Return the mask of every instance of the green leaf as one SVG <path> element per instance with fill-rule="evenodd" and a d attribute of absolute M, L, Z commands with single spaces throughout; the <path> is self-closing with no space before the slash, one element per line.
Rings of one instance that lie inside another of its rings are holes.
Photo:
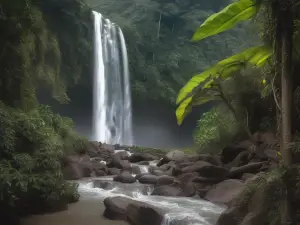
<path fill-rule="evenodd" d="M 184 119 L 192 110 L 192 107 L 195 106 L 202 105 L 208 102 L 213 101 L 220 100 L 220 97 L 215 95 L 216 96 L 211 95 L 211 96 L 205 94 L 204 91 L 201 95 L 198 91 L 198 93 L 192 97 L 189 97 L 182 102 L 178 107 L 176 110 L 176 116 L 178 125 L 181 125 Z"/>
<path fill-rule="evenodd" d="M 209 101 L 216 100 L 220 99 L 214 94 L 210 94 L 209 89 L 213 84 L 214 79 L 220 78 L 225 79 L 229 77 L 234 73 L 244 68 L 249 64 L 255 67 L 260 67 L 264 65 L 272 53 L 270 49 L 264 46 L 256 46 L 248 49 L 242 52 L 225 59 L 219 62 L 207 70 L 191 78 L 185 86 L 180 90 L 176 103 L 179 105 L 176 112 L 177 121 L 179 125 L 183 122 L 184 118 L 191 112 L 193 106 L 203 104 Z"/>
<path fill-rule="evenodd" d="M 242 21 L 248 20 L 254 15 L 255 15 L 258 10 L 258 5 L 255 0 L 240 0 L 229 5 L 219 12 L 214 14 L 207 18 L 204 22 L 197 30 L 192 37 L 192 41 L 199 41 L 210 36 L 215 35 L 230 29 Z"/>
<path fill-rule="evenodd" d="M 194 89 L 201 85 L 205 88 L 209 87 L 213 81 L 208 77 L 216 78 L 220 76 L 223 78 L 227 78 L 229 76 L 233 73 L 243 68 L 248 64 L 256 67 L 260 67 L 264 65 L 267 60 L 272 54 L 270 49 L 264 46 L 255 46 L 257 47 L 252 47 L 242 52 L 220 61 L 216 64 L 205 71 L 192 77 L 188 82 L 179 92 L 177 99 L 176 104 L 180 104 Z M 209 81 L 203 85 L 203 81 L 204 82 L 208 80 Z"/>

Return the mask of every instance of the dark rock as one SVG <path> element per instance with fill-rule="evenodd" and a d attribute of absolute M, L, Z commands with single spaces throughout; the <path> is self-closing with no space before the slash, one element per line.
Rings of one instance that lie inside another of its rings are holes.
<path fill-rule="evenodd" d="M 246 165 L 240 167 L 232 168 L 229 173 L 228 176 L 228 177 L 233 178 L 239 178 L 245 173 L 254 173 L 260 170 L 260 169 L 264 164 L 264 162 L 260 162 L 256 163 L 250 163 Z"/>
<path fill-rule="evenodd" d="M 164 172 L 158 169 L 155 169 L 151 171 L 152 174 L 157 176 L 161 176 L 166 174 L 166 172 Z"/>
<path fill-rule="evenodd" d="M 132 166 L 131 170 L 133 174 L 141 174 L 141 171 L 139 166 Z"/>
<path fill-rule="evenodd" d="M 198 177 L 200 176 L 196 177 L 193 179 L 193 182 L 198 183 L 213 184 L 215 184 L 221 182 L 222 180 L 215 178 L 214 178 Z"/>
<path fill-rule="evenodd" d="M 167 212 L 165 211 L 147 203 L 135 201 L 135 202 L 129 204 L 127 208 L 127 218 L 130 223 L 136 225 L 161 225 L 163 221 L 164 215 Z"/>
<path fill-rule="evenodd" d="M 226 147 L 222 150 L 221 156 L 221 160 L 223 164 L 227 164 L 231 162 L 243 151 L 248 149 L 252 144 L 252 142 L 248 141 L 244 141 L 237 145 L 230 145 Z"/>
<path fill-rule="evenodd" d="M 104 200 L 104 204 L 106 208 L 104 212 L 104 216 L 109 219 L 114 220 L 126 220 L 127 216 L 126 214 L 128 205 L 131 203 L 134 203 L 135 201 L 129 198 L 118 196 L 116 197 L 111 197 L 107 198 Z"/>
<path fill-rule="evenodd" d="M 215 156 L 207 154 L 198 154 L 200 155 L 189 156 L 188 159 L 189 162 L 204 161 L 210 163 L 210 164 L 219 166 L 222 165 L 221 160 L 219 156 Z"/>
<path fill-rule="evenodd" d="M 213 165 L 204 161 L 197 161 L 197 162 L 190 166 L 188 166 L 184 168 L 181 169 L 182 173 L 188 173 L 197 172 L 200 176 L 212 178 L 225 178 L 228 174 L 229 170 L 223 167 Z"/>
<path fill-rule="evenodd" d="M 216 185 L 214 188 L 208 191 L 204 198 L 209 201 L 214 203 L 227 204 L 231 201 L 237 196 L 238 196 L 245 187 L 245 184 L 239 180 L 229 179 L 217 184 Z"/>
<path fill-rule="evenodd" d="M 240 152 L 233 161 L 228 164 L 229 169 L 230 168 L 233 167 L 237 167 L 247 164 L 250 160 L 251 155 L 250 152 L 245 150 L 245 151 Z"/>
<path fill-rule="evenodd" d="M 137 164 L 141 165 L 149 165 L 149 162 L 147 161 L 142 161 Z"/>
<path fill-rule="evenodd" d="M 72 156 L 68 156 L 63 159 L 63 166 L 64 164 L 63 173 L 64 179 L 69 180 L 75 180 L 80 179 L 84 177 L 90 177 L 92 174 L 93 170 L 93 166 L 92 161 L 91 161 L 89 156 L 85 155 L 79 156 L 81 155 L 74 155 Z"/>
<path fill-rule="evenodd" d="M 157 176 L 153 175 L 144 175 L 140 177 L 139 176 L 138 180 L 140 183 L 147 184 L 156 184 L 157 182 Z"/>
<path fill-rule="evenodd" d="M 208 191 L 211 190 L 212 187 L 208 186 L 200 189 L 197 189 L 197 193 L 199 197 L 204 198 Z"/>
<path fill-rule="evenodd" d="M 265 156 L 266 154 L 267 159 L 270 159 L 271 161 L 278 162 L 279 160 L 279 158 L 276 150 L 269 149 L 265 149 L 264 152 Z"/>
<path fill-rule="evenodd" d="M 173 183 L 174 183 L 175 179 L 174 177 L 165 175 L 164 175 L 157 177 L 157 181 L 156 185 L 169 185 Z"/>
<path fill-rule="evenodd" d="M 145 175 L 152 175 L 149 173 L 140 173 L 142 174 L 138 174 L 134 177 L 138 180 L 139 180 L 139 178 Z"/>
<path fill-rule="evenodd" d="M 168 152 L 165 157 L 168 161 L 178 161 L 176 162 L 183 161 L 185 159 L 185 155 L 183 151 L 175 150 L 174 151 Z"/>
<path fill-rule="evenodd" d="M 162 186 L 156 187 L 151 194 L 151 195 L 166 196 L 178 196 L 182 193 L 182 189 L 181 189 L 178 187 L 166 185 L 164 185 Z"/>
<path fill-rule="evenodd" d="M 116 175 L 120 174 L 121 170 L 117 168 L 108 168 L 108 175 Z"/>
<path fill-rule="evenodd" d="M 107 173 L 102 170 L 94 170 L 94 173 L 96 177 L 107 176 Z"/>
<path fill-rule="evenodd" d="M 117 149 L 115 145 L 113 145 L 102 143 L 101 145 L 100 143 L 100 148 L 103 149 L 108 150 L 106 151 L 111 151 L 112 152 Z"/>
<path fill-rule="evenodd" d="M 241 178 L 244 182 L 245 181 L 255 176 L 255 174 L 249 173 L 244 173 Z"/>
<path fill-rule="evenodd" d="M 142 161 L 151 161 L 156 160 L 159 158 L 156 156 L 152 155 L 148 153 L 136 153 L 132 154 L 129 158 L 129 161 L 132 163 L 136 163 Z"/>
<path fill-rule="evenodd" d="M 125 171 L 127 172 L 123 172 L 115 177 L 114 178 L 113 180 L 118 182 L 125 183 L 134 183 L 136 180 L 136 178 L 132 176 L 129 172 Z"/>

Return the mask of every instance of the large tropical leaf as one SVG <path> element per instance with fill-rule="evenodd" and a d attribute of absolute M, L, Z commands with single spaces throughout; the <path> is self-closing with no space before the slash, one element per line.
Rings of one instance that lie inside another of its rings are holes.
<path fill-rule="evenodd" d="M 215 35 L 230 29 L 242 21 L 248 20 L 250 18 L 255 15 L 258 9 L 258 5 L 256 0 L 240 0 L 229 5 L 219 12 L 214 14 L 207 18 L 201 26 L 197 29 L 192 38 L 192 41 L 199 41 L 210 36 Z"/>
<path fill-rule="evenodd" d="M 193 106 L 205 103 L 212 100 L 218 100 L 217 96 L 208 91 L 208 88 L 212 86 L 214 79 L 220 78 L 225 79 L 232 75 L 233 73 L 242 69 L 249 64 L 255 67 L 259 67 L 263 66 L 271 55 L 271 50 L 264 46 L 259 46 L 250 48 L 242 52 L 225 59 L 219 62 L 207 70 L 197 75 L 192 78 L 188 82 L 180 91 L 176 103 L 179 105 L 176 111 L 176 115 L 178 124 L 180 125 L 186 116 L 190 113 Z"/>
<path fill-rule="evenodd" d="M 198 97 L 195 96 L 186 98 L 178 107 L 176 110 L 176 116 L 178 125 L 181 125 L 186 116 L 192 111 L 192 107 L 195 106 L 202 105 L 206 103 L 211 101 L 215 101 L 220 100 L 220 96 L 208 95 L 203 94 L 202 96 Z"/>
<path fill-rule="evenodd" d="M 213 81 L 208 79 L 209 77 L 216 78 L 220 76 L 226 78 L 232 74 L 232 73 L 237 71 L 243 68 L 248 64 L 249 64 L 255 67 L 259 67 L 263 66 L 266 61 L 271 55 L 271 50 L 264 46 L 255 46 L 257 47 L 252 47 L 242 52 L 220 61 L 216 64 L 205 71 L 192 77 L 187 83 L 179 92 L 176 103 L 178 104 L 182 101 L 196 88 L 201 84 L 201 85 L 205 87 L 209 87 L 209 84 Z M 202 84 L 203 82 L 208 80 L 207 84 Z"/>

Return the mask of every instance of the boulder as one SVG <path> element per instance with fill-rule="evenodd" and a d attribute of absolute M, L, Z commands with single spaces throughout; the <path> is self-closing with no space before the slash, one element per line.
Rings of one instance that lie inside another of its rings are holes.
<path fill-rule="evenodd" d="M 200 176 L 212 178 L 220 178 L 220 179 L 224 178 L 228 175 L 229 171 L 229 170 L 225 168 L 220 166 L 216 166 L 211 164 L 204 161 L 198 161 L 194 163 L 194 164 L 181 169 L 181 172 L 184 173 L 190 173 L 197 172 Z"/>
<path fill-rule="evenodd" d="M 66 156 L 63 160 L 63 173 L 64 179 L 69 180 L 75 180 L 80 179 L 84 177 L 89 177 L 92 175 L 93 169 L 93 164 L 88 155 L 75 155 L 71 156 Z"/>
<path fill-rule="evenodd" d="M 136 180 L 136 178 L 132 176 L 129 172 L 125 171 L 126 172 L 123 172 L 112 179 L 115 181 L 123 183 L 134 183 Z"/>
<path fill-rule="evenodd" d="M 95 177 L 107 176 L 107 173 L 102 170 L 94 170 L 93 173 Z"/>
<path fill-rule="evenodd" d="M 185 155 L 183 151 L 175 150 L 174 151 L 168 152 L 165 157 L 166 160 L 171 161 L 177 161 L 175 162 L 183 161 L 185 159 Z"/>
<path fill-rule="evenodd" d="M 156 187 L 151 194 L 151 195 L 166 196 L 178 196 L 182 193 L 182 189 L 179 189 L 181 188 L 174 186 L 164 185 L 162 186 Z"/>
<path fill-rule="evenodd" d="M 259 162 L 255 163 L 250 163 L 246 165 L 239 167 L 231 168 L 230 173 L 229 171 L 228 177 L 233 178 L 239 178 L 245 173 L 254 173 L 259 171 L 261 167 L 266 163 L 264 162 Z"/>
<path fill-rule="evenodd" d="M 214 203 L 227 204 L 231 201 L 237 196 L 238 196 L 245 187 L 245 184 L 239 180 L 231 179 L 229 179 L 217 184 L 216 185 L 216 186 L 207 192 L 204 198 L 209 201 Z"/>
<path fill-rule="evenodd" d="M 133 174 L 141 174 L 141 171 L 139 166 L 132 166 L 131 170 Z"/>
<path fill-rule="evenodd" d="M 210 164 L 219 166 L 222 165 L 221 160 L 219 156 L 216 156 L 208 154 L 198 154 L 200 155 L 196 155 L 188 156 L 188 160 L 189 162 L 204 161 L 210 163 Z"/>
<path fill-rule="evenodd" d="M 162 172 L 164 171 L 157 169 L 155 169 L 151 171 L 152 174 L 157 176 L 161 176 L 166 174 L 166 172 Z"/>
<path fill-rule="evenodd" d="M 145 175 L 152 175 L 149 173 L 140 173 L 142 174 L 138 174 L 134 177 L 138 180 L 140 180 L 138 179 Z"/>
<path fill-rule="evenodd" d="M 139 176 L 138 180 L 140 183 L 147 184 L 156 184 L 157 182 L 157 176 L 153 175 L 144 175 L 140 177 Z"/>
<path fill-rule="evenodd" d="M 127 213 L 127 208 L 130 203 L 134 203 L 135 201 L 129 198 L 118 196 L 116 197 L 109 197 L 104 200 L 104 204 L 106 208 L 103 215 L 107 218 L 113 220 L 126 220 L 127 216 L 126 211 Z"/>
<path fill-rule="evenodd" d="M 228 164 L 228 168 L 235 167 L 241 166 L 246 164 L 250 161 L 251 157 L 251 153 L 250 152 L 245 150 L 245 151 L 240 152 L 235 158 L 233 161 Z"/>
<path fill-rule="evenodd" d="M 140 165 L 149 165 L 149 162 L 147 161 L 141 161 L 137 163 Z"/>
<path fill-rule="evenodd" d="M 117 168 L 108 168 L 108 175 L 116 175 L 120 174 L 121 170 Z"/>
<path fill-rule="evenodd" d="M 151 161 L 156 160 L 159 158 L 156 156 L 152 155 L 148 153 L 136 153 L 132 154 L 129 158 L 129 160 L 131 163 L 135 163 L 143 161 Z"/>
<path fill-rule="evenodd" d="M 156 185 L 169 185 L 173 183 L 174 183 L 175 179 L 175 177 L 164 175 L 160 176 L 157 177 L 157 181 Z"/>
<path fill-rule="evenodd" d="M 221 161 L 223 164 L 227 164 L 233 161 L 242 151 L 246 150 L 252 146 L 252 142 L 248 141 L 244 141 L 236 145 L 229 145 L 225 147 L 222 151 L 221 156 Z"/>
<path fill-rule="evenodd" d="M 138 225 L 161 225 L 163 221 L 166 211 L 165 211 L 147 203 L 135 201 L 135 202 L 130 203 L 127 208 L 127 219 L 131 224 Z"/>

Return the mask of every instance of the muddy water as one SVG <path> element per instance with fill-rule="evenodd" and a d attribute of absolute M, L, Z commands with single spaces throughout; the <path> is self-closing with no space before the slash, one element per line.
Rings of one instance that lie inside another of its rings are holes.
<path fill-rule="evenodd" d="M 21 225 L 128 225 L 128 223 L 121 221 L 114 221 L 106 219 L 102 216 L 105 208 L 103 202 L 98 199 L 92 199 L 82 198 L 79 202 L 74 204 L 70 205 L 68 210 L 56 213 L 50 214 L 32 216 L 23 220 Z"/>

